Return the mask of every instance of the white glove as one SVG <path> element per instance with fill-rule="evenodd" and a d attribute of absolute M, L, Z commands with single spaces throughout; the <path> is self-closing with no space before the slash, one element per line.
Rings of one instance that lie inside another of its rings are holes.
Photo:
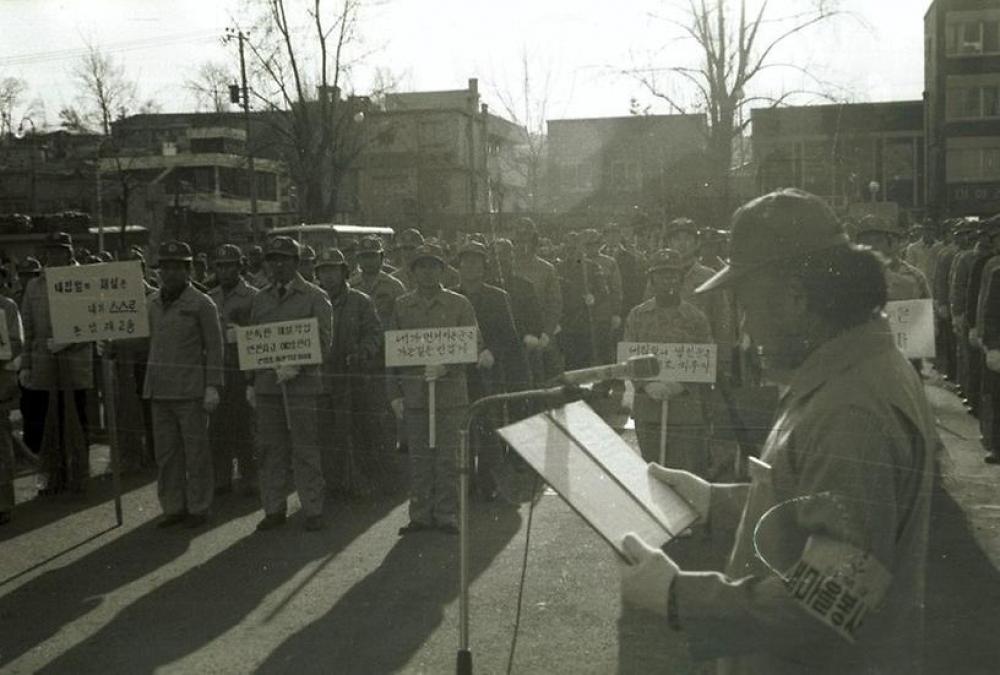
<path fill-rule="evenodd" d="M 21 369 L 18 374 L 18 381 L 21 386 L 27 388 L 31 378 L 31 369 Z"/>
<path fill-rule="evenodd" d="M 1000 372 L 1000 350 L 989 349 L 986 353 L 986 364 L 987 368 L 995 372 Z"/>
<path fill-rule="evenodd" d="M 291 380 L 298 376 L 300 372 L 299 367 L 289 366 L 280 366 L 274 369 L 277 379 L 278 384 L 282 384 Z"/>
<path fill-rule="evenodd" d="M 611 318 L 611 326 L 612 330 L 616 330 L 620 327 L 622 323 L 622 318 L 618 315 L 613 315 Z"/>
<path fill-rule="evenodd" d="M 561 331 L 562 329 L 560 324 L 557 324 L 554 329 L 553 334 L 553 336 L 557 336 Z"/>
<path fill-rule="evenodd" d="M 550 338 L 548 334 L 543 332 L 539 338 L 539 345 L 541 349 L 545 349 L 549 346 L 550 342 Z M 558 326 L 557 326 L 557 333 L 559 328 Z"/>
<path fill-rule="evenodd" d="M 429 382 L 436 380 L 444 376 L 447 372 L 447 367 L 443 364 L 439 364 L 435 365 L 429 365 L 425 366 L 424 380 Z"/>
<path fill-rule="evenodd" d="M 237 335 L 235 327 L 230 326 L 225 329 L 225 342 L 228 344 L 233 344 L 237 343 Z"/>
<path fill-rule="evenodd" d="M 540 345 L 540 340 L 536 336 L 528 334 L 523 337 L 523 343 L 527 349 L 532 350 L 538 349 Z"/>
<path fill-rule="evenodd" d="M 979 340 L 977 331 L 974 327 L 968 330 L 968 341 L 971 345 L 975 346 L 979 346 Z"/>
<path fill-rule="evenodd" d="M 255 391 L 253 386 L 248 386 L 246 390 L 245 397 L 247 402 L 251 408 L 256 409 L 256 404 Z"/>
<path fill-rule="evenodd" d="M 643 386 L 643 390 L 647 395 L 656 400 L 663 401 L 680 394 L 685 391 L 683 384 L 676 382 L 651 381 Z"/>
<path fill-rule="evenodd" d="M 648 468 L 648 473 L 662 483 L 670 487 L 680 495 L 691 507 L 696 513 L 701 522 L 707 523 L 710 514 L 711 496 L 711 483 L 688 471 L 667 468 L 655 463 L 649 463 Z"/>
<path fill-rule="evenodd" d="M 632 563 L 622 567 L 621 594 L 623 603 L 632 606 L 666 616 L 668 612 L 671 585 L 680 571 L 678 565 L 660 550 L 649 546 L 633 533 L 627 533 L 623 541 L 624 553 Z"/>
<path fill-rule="evenodd" d="M 392 400 L 390 404 L 392 411 L 397 420 L 402 420 L 404 413 L 404 398 L 398 398 Z"/>
<path fill-rule="evenodd" d="M 204 411 L 210 414 L 213 413 L 218 406 L 220 401 L 220 396 L 216 387 L 210 385 L 205 388 L 203 403 Z"/>
<path fill-rule="evenodd" d="M 480 352 L 477 365 L 481 369 L 490 369 L 494 366 L 495 362 L 494 356 L 489 349 L 485 349 Z"/>
<path fill-rule="evenodd" d="M 591 307 L 595 305 L 596 301 L 595 296 L 592 294 L 588 293 L 583 296 L 584 302 L 586 306 Z"/>

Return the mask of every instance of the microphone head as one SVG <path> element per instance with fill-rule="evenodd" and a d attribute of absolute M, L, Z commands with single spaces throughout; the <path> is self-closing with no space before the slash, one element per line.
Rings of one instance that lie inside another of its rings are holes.
<path fill-rule="evenodd" d="M 626 362 L 628 370 L 628 379 L 648 379 L 656 377 L 660 371 L 660 363 L 656 356 L 652 355 L 630 357 Z"/>

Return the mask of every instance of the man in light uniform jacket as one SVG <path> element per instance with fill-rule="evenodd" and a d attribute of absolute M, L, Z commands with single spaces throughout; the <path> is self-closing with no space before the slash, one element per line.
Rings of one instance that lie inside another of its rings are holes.
<path fill-rule="evenodd" d="M 395 368 L 388 374 L 387 393 L 397 417 L 405 420 L 410 462 L 410 488 L 409 523 L 399 530 L 401 535 L 437 528 L 451 534 L 457 534 L 458 497 L 457 454 L 459 430 L 468 402 L 466 363 L 420 367 Z M 393 315 L 386 326 L 387 330 L 476 326 L 478 348 L 483 344 L 472 305 L 463 295 L 444 289 L 440 282 L 446 262 L 435 247 L 425 245 L 416 248 L 410 260 L 410 273 L 416 285 L 415 289 L 397 299 Z M 429 447 L 429 383 L 435 380 L 436 432 L 436 447 Z M 485 367 L 493 362 L 493 356 L 480 348 L 479 365 Z"/>
<path fill-rule="evenodd" d="M 852 247 L 827 203 L 798 189 L 785 189 L 752 200 L 733 215 L 731 263 L 698 289 L 701 293 L 734 287 L 738 303 L 746 311 L 748 331 L 761 348 L 767 375 L 785 384 L 776 419 L 759 461 L 751 459 L 750 484 L 712 485 L 686 472 L 650 466 L 650 474 L 675 488 L 716 532 L 737 524 L 734 546 L 724 573 L 682 571 L 667 555 L 630 533 L 623 546 L 633 563 L 622 571 L 624 605 L 654 611 L 675 631 L 682 631 L 695 659 L 718 658 L 722 673 L 920 673 L 923 638 L 924 592 L 934 455 L 940 443 L 920 379 L 897 348 L 882 310 L 887 298 L 881 262 L 872 252 Z"/>
<path fill-rule="evenodd" d="M 315 531 L 323 528 L 324 485 L 317 425 L 317 403 L 322 391 L 321 365 L 295 366 L 284 365 L 276 368 L 253 371 L 253 385 L 247 389 L 248 400 L 256 407 L 260 455 L 261 499 L 265 516 L 257 525 L 257 531 L 269 530 L 285 524 L 287 507 L 286 492 L 290 468 L 305 516 L 304 529 Z M 328 354 L 332 339 L 332 305 L 324 290 L 304 280 L 298 271 L 299 245 L 290 237 L 278 236 L 268 241 L 265 256 L 273 281 L 253 297 L 250 325 L 317 318 L 321 354 Z"/>
<path fill-rule="evenodd" d="M 246 399 L 247 374 L 239 369 L 236 328 L 249 325 L 252 301 L 258 290 L 247 283 L 242 276 L 242 251 L 234 244 L 224 244 L 216 249 L 213 262 L 214 275 L 218 283 L 207 293 L 217 307 L 225 341 L 224 362 L 224 384 L 219 405 L 211 419 L 210 434 L 214 462 L 216 495 L 232 491 L 233 461 L 236 460 L 243 494 L 248 496 L 257 493 L 258 476 L 254 454 L 253 413 Z"/>
<path fill-rule="evenodd" d="M 636 389 L 633 410 L 640 450 L 646 461 L 658 461 L 660 451 L 662 402 L 668 401 L 666 465 L 686 469 L 704 477 L 707 467 L 707 453 L 703 398 L 707 393 L 700 386 L 654 380 L 647 382 L 634 382 Z M 708 320 L 700 309 L 681 298 L 681 286 L 687 262 L 675 251 L 663 249 L 652 256 L 648 271 L 653 297 L 632 309 L 626 320 L 623 340 L 627 342 L 666 343 L 710 343 L 711 336 Z"/>
<path fill-rule="evenodd" d="M 192 254 L 189 246 L 184 242 L 168 241 L 161 245 L 159 252 L 161 287 L 149 300 L 150 343 L 143 397 L 151 400 L 155 455 L 158 468 L 158 495 L 164 515 L 158 525 L 162 528 L 182 523 L 189 527 L 198 527 L 206 523 L 214 492 L 212 456 L 208 444 L 208 415 L 218 407 L 223 379 L 222 361 L 223 341 L 216 306 L 207 296 L 194 288 L 191 282 Z"/>

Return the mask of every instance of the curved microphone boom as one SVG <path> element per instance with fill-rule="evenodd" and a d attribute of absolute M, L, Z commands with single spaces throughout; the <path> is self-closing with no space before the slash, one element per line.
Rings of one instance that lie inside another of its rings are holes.
<path fill-rule="evenodd" d="M 658 359 L 653 355 L 633 356 L 621 363 L 598 366 L 565 372 L 557 379 L 560 383 L 568 385 L 580 385 L 614 379 L 647 379 L 655 377 L 659 374 L 660 368 Z"/>

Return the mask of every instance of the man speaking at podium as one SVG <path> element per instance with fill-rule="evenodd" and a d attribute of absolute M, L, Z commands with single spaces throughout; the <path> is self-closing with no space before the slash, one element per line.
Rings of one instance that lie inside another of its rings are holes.
<path fill-rule="evenodd" d="M 830 208 L 816 196 L 790 188 L 754 199 L 736 212 L 733 219 L 730 264 L 698 289 L 698 293 L 732 289 L 746 316 L 747 330 L 761 349 L 768 377 L 783 384 L 783 396 L 760 460 L 750 458 L 750 484 L 713 485 L 687 472 L 650 465 L 651 473 L 683 496 L 716 533 L 736 525 L 735 542 L 724 573 L 681 571 L 669 557 L 630 534 L 623 541 L 631 563 L 623 572 L 622 591 L 624 606 L 654 611 L 675 631 L 682 632 L 695 659 L 719 659 L 719 673 L 920 673 L 924 592 L 933 456 L 939 440 L 918 376 L 895 346 L 882 310 L 887 298 L 881 263 L 870 251 L 851 246 Z"/>

